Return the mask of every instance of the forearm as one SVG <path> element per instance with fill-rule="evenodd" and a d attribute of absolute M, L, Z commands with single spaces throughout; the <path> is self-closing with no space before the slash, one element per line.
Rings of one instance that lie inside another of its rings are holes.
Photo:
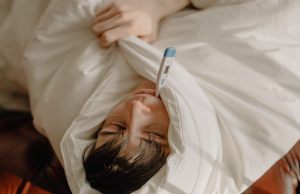
<path fill-rule="evenodd" d="M 163 19 L 163 18 L 176 12 L 183 9 L 190 4 L 191 0 L 124 0 L 120 0 L 124 3 L 128 4 L 137 8 L 149 14 L 150 16 L 159 20 Z M 111 0 L 114 1 L 121 1 L 119 0 Z"/>
<path fill-rule="evenodd" d="M 160 15 L 161 19 L 178 11 L 183 9 L 189 5 L 191 1 L 192 0 L 151 0 L 156 2 L 154 3 L 159 6 L 156 8 L 158 9 L 154 10 L 154 13 L 157 12 L 156 14 Z"/>

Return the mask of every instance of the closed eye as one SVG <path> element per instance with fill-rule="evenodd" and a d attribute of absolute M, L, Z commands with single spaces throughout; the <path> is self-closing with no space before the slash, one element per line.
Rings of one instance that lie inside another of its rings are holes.
<path fill-rule="evenodd" d="M 114 121 L 106 120 L 104 123 L 103 127 L 100 129 L 99 134 L 103 134 L 103 132 L 109 132 L 111 134 L 119 132 L 123 133 L 127 128 L 127 124 L 125 122 L 121 121 Z"/>
<path fill-rule="evenodd" d="M 122 130 L 126 130 L 127 126 L 122 122 L 113 122 L 110 124 L 118 129 L 124 131 Z"/>
<path fill-rule="evenodd" d="M 147 144 L 153 144 L 157 147 L 168 147 L 168 144 L 162 143 L 156 140 L 148 138 L 141 138 L 141 141 Z"/>
<path fill-rule="evenodd" d="M 158 133 L 154 132 L 148 132 L 149 138 L 153 137 L 157 138 L 155 137 L 162 138 L 163 140 L 164 136 Z"/>

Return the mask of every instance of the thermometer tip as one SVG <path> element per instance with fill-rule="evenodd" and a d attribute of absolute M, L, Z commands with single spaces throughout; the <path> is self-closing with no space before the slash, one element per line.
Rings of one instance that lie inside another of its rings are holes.
<path fill-rule="evenodd" d="M 175 57 L 176 52 L 176 48 L 172 47 L 169 47 L 165 49 L 164 53 L 164 57 Z"/>

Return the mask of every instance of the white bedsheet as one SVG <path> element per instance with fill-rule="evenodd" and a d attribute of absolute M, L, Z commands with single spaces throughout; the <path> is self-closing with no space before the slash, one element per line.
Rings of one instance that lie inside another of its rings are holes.
<path fill-rule="evenodd" d="M 112 106 L 116 103 L 137 84 L 142 76 L 154 81 L 156 76 L 163 49 L 168 46 L 174 46 L 178 49 L 175 65 L 166 87 L 162 92 L 162 96 L 171 118 L 169 137 L 172 152 L 167 163 L 138 193 L 198 193 L 208 194 L 215 193 L 226 194 L 239 193 L 245 189 L 290 149 L 300 136 L 300 66 L 300 26 L 296 19 L 300 16 L 300 2 L 296 0 L 256 0 L 230 4 L 220 1 L 212 7 L 203 11 L 189 10 L 171 16 L 162 23 L 158 41 L 152 46 L 132 37 L 119 42 L 119 46 L 115 46 L 107 50 L 101 49 L 97 46 L 97 38 L 90 29 L 91 23 L 96 7 L 101 5 L 102 1 L 88 0 L 52 0 L 40 19 L 31 39 L 26 47 L 25 56 L 21 61 L 26 73 L 26 85 L 30 91 L 31 107 L 34 115 L 36 127 L 47 135 L 66 170 L 68 181 L 73 193 L 91 194 L 96 192 L 85 181 L 81 160 L 84 148 L 93 141 L 91 136 Z M 8 46 L 12 42 L 7 39 Z"/>

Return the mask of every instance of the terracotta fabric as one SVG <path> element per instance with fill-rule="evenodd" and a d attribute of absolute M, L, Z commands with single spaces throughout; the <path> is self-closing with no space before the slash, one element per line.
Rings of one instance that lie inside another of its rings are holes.
<path fill-rule="evenodd" d="M 54 193 L 63 194 L 70 194 L 71 192 L 68 186 L 64 172 L 62 167 L 54 153 L 48 140 L 34 129 L 31 116 L 29 112 L 0 111 L 0 171 L 7 171 L 23 179 L 33 183 L 46 190 Z"/>
<path fill-rule="evenodd" d="M 276 163 L 259 179 L 248 189 L 243 193 L 246 194 L 300 194 L 299 188 L 297 193 L 297 187 L 299 187 L 300 176 L 300 142 L 299 140 L 288 153 L 280 160 Z"/>
<path fill-rule="evenodd" d="M 22 179 L 10 173 L 4 172 L 6 173 L 0 173 L 0 193 L 3 194 L 16 194 L 20 185 L 21 185 L 22 181 Z M 23 194 L 52 194 L 34 185 L 27 181 L 22 192 L 20 193 Z"/>

